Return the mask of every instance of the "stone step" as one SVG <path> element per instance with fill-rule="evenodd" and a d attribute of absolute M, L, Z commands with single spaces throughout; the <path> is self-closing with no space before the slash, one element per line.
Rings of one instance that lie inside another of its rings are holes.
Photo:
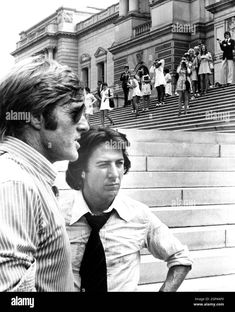
<path fill-rule="evenodd" d="M 203 144 L 201 143 L 218 144 L 231 144 L 235 143 L 235 134 L 229 134 L 213 132 L 205 132 L 207 133 L 184 131 L 171 131 L 167 130 L 151 129 L 145 130 L 135 129 L 117 128 L 117 130 L 127 135 L 127 139 L 131 142 L 158 142 L 165 143 L 169 142 L 180 143 L 198 143 Z"/>
<path fill-rule="evenodd" d="M 226 274 L 228 275 L 223 275 L 198 278 L 186 279 L 181 285 L 177 291 L 180 292 L 216 292 L 220 293 L 229 292 L 234 292 L 235 278 L 235 274 Z M 159 283 L 147 284 L 139 285 L 137 289 L 137 291 L 142 292 L 154 292 L 158 291 L 161 287 L 163 283 L 161 282 Z M 216 293 L 216 298 L 220 297 L 224 298 L 224 294 L 218 295 Z M 223 302 L 225 301 L 216 300 L 218 301 L 213 301 L 216 302 Z"/>
<path fill-rule="evenodd" d="M 235 187 L 215 187 L 211 188 L 207 188 L 189 188 L 185 189 L 179 188 L 161 188 L 155 189 L 151 188 L 147 189 L 122 189 L 121 192 L 126 195 L 134 199 L 142 202 L 152 208 L 161 207 L 172 207 L 184 205 L 185 207 L 190 205 L 194 207 L 205 205 L 229 205 L 235 203 Z M 70 189 L 68 185 L 63 181 L 62 182 L 57 179 L 56 184 L 60 189 L 60 196 L 69 196 Z"/>
<path fill-rule="evenodd" d="M 231 224 L 235 224 L 235 204 L 219 205 L 214 205 L 188 206 L 189 202 L 178 201 L 179 206 L 159 207 L 151 208 L 151 211 L 164 223 L 170 228 L 177 227 L 184 227 L 207 226 L 218 225 Z M 177 202 L 174 203 L 177 204 Z"/>
<path fill-rule="evenodd" d="M 231 112 L 234 111 L 233 102 L 231 102 L 231 98 L 235 95 L 235 91 L 233 94 L 230 94 L 225 97 L 215 97 L 210 100 L 204 97 L 202 101 L 198 100 L 190 101 L 189 105 L 191 110 L 191 112 L 195 112 L 200 113 L 212 110 L 215 111 L 222 109 L 226 110 L 230 109 Z M 167 102 L 163 105 L 156 107 L 156 101 L 152 100 L 149 107 L 151 112 L 153 109 L 157 115 L 162 113 L 166 117 L 172 112 L 178 113 L 178 99 L 175 99 L 172 103 Z M 119 120 L 119 117 L 123 117 L 124 120 L 133 115 L 131 112 L 133 107 L 130 105 L 127 107 L 121 107 L 113 109 L 110 113 L 111 113 L 113 117 L 117 116 L 117 120 Z M 98 120 L 100 115 L 95 113 L 91 118 L 92 121 Z M 142 105 L 140 102 L 140 109 L 142 109 Z M 149 113 L 144 113 L 147 114 Z"/>
<path fill-rule="evenodd" d="M 228 225 L 207 226 L 203 226 L 178 228 L 172 228 L 171 231 L 184 245 L 188 246 L 189 250 L 201 250 L 205 249 L 216 248 L 235 247 L 235 240 L 232 236 L 235 232 L 235 222 L 234 224 Z"/>
<path fill-rule="evenodd" d="M 141 115 L 137 118 L 131 116 L 125 121 L 118 119 L 112 116 L 115 123 L 115 127 L 122 127 L 127 129 L 132 127 L 146 129 L 154 126 L 160 130 L 188 130 L 197 128 L 200 129 L 217 128 L 221 127 L 222 128 L 227 127 L 234 124 L 235 120 L 235 112 L 226 112 L 220 109 L 214 116 L 210 117 L 208 111 L 197 113 L 199 112 L 194 113 L 191 109 L 187 112 L 187 115 L 182 114 L 179 118 L 177 113 L 173 114 L 169 113 L 166 117 L 161 114 L 158 115 L 155 111 L 151 111 L 147 113 Z"/>
<path fill-rule="evenodd" d="M 229 99 L 228 102 L 221 105 L 214 103 L 213 105 L 207 106 L 205 105 L 199 109 L 191 105 L 188 111 L 186 117 L 183 113 L 179 119 L 178 114 L 178 107 L 172 107 L 168 110 L 165 106 L 158 108 L 151 106 L 149 112 L 140 112 L 140 116 L 136 119 L 134 114 L 124 108 L 122 110 L 124 111 L 111 111 L 111 116 L 116 124 L 120 127 L 124 126 L 126 128 L 132 124 L 142 126 L 155 123 L 159 128 L 163 128 L 169 126 L 180 125 L 184 124 L 189 126 L 191 124 L 203 125 L 201 124 L 210 125 L 217 125 L 226 123 L 234 121 L 235 117 L 235 109 L 234 104 L 231 103 L 231 99 Z M 91 124 L 100 124 L 100 114 L 96 114 L 91 120 Z"/>
<path fill-rule="evenodd" d="M 218 248 L 235 247 L 235 238 L 231 236 L 233 236 L 235 232 L 235 223 L 229 225 L 203 226 L 189 227 L 171 228 L 171 231 L 175 237 L 179 239 L 182 243 L 182 244 L 187 246 L 190 251 Z M 145 248 L 140 252 L 144 255 L 149 254 L 148 250 Z"/>
<path fill-rule="evenodd" d="M 146 156 L 146 155 L 150 156 L 171 157 L 192 157 L 190 156 L 199 157 L 220 157 L 221 149 L 225 149 L 225 154 L 228 155 L 229 151 L 233 154 L 235 149 L 235 145 L 226 145 L 224 148 L 223 145 L 215 144 L 203 144 L 196 143 L 198 144 L 184 143 L 166 143 L 144 142 L 133 142 L 128 149 L 128 154 L 136 156 Z"/>
<path fill-rule="evenodd" d="M 156 128 L 164 130 L 176 130 L 199 131 L 230 131 L 234 130 L 235 118 L 235 109 L 234 100 L 235 90 L 234 86 L 229 87 L 219 88 L 210 90 L 207 95 L 198 98 L 194 100 L 190 101 L 190 107 L 188 115 L 177 118 L 178 106 L 177 102 L 179 97 L 172 97 L 168 98 L 165 105 L 156 108 L 156 98 L 154 95 L 151 99 L 150 111 L 143 113 L 136 119 L 131 112 L 131 107 L 124 108 L 122 107 L 114 109 L 111 114 L 116 124 L 119 128 L 144 128 L 148 129 L 152 128 Z M 91 119 L 91 124 L 100 124 L 100 118 L 99 114 L 94 114 Z M 207 118 L 210 112 L 212 113 L 210 118 Z M 223 115 L 221 119 L 221 114 Z"/>
<path fill-rule="evenodd" d="M 217 171 L 215 172 L 224 171 L 235 171 L 235 158 L 201 157 L 160 157 L 150 156 L 145 159 L 135 157 L 131 158 L 131 163 L 135 168 L 141 165 L 141 169 L 145 167 L 148 171 L 175 171 L 173 172 L 180 171 L 192 171 L 200 172 L 205 171 L 203 172 Z"/>
<path fill-rule="evenodd" d="M 233 187 L 235 183 L 235 172 L 170 172 L 129 172 L 123 180 L 122 185 L 122 189 L 139 189 L 162 188 L 181 188 L 218 187 Z M 59 172 L 56 179 L 56 183 L 60 189 L 69 189 L 65 181 L 65 172 Z"/>
<path fill-rule="evenodd" d="M 215 276 L 235 273 L 235 248 L 217 248 L 219 249 L 214 249 L 195 251 L 190 252 L 194 262 L 192 269 L 189 273 L 186 278 L 189 279 L 202 277 Z M 168 270 L 165 262 L 159 260 L 150 255 L 142 255 L 141 258 L 140 285 L 161 282 L 165 281 L 166 275 Z"/>
<path fill-rule="evenodd" d="M 132 189 L 159 188 L 171 187 L 176 188 L 209 187 L 224 187 L 229 186 L 233 187 L 235 184 L 235 172 L 129 172 L 123 180 L 122 184 L 122 188 Z"/>

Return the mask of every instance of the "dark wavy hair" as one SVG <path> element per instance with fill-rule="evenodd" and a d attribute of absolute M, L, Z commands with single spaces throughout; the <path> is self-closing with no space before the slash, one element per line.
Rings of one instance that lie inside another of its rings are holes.
<path fill-rule="evenodd" d="M 131 163 L 128 156 L 127 148 L 130 144 L 126 137 L 126 135 L 112 129 L 103 127 L 92 127 L 88 131 L 81 134 L 81 138 L 79 141 L 80 146 L 79 153 L 79 158 L 73 162 L 69 162 L 68 167 L 66 173 L 66 181 L 69 186 L 73 189 L 78 190 L 82 189 L 83 184 L 83 180 L 81 176 L 83 171 L 86 171 L 90 157 L 95 149 L 102 144 L 106 143 L 110 144 L 116 148 L 122 150 L 124 161 L 124 175 L 128 172 L 131 166 Z"/>
<path fill-rule="evenodd" d="M 229 31 L 225 31 L 224 33 L 224 37 L 225 39 L 226 35 L 229 35 L 230 39 L 231 37 L 231 33 Z"/>

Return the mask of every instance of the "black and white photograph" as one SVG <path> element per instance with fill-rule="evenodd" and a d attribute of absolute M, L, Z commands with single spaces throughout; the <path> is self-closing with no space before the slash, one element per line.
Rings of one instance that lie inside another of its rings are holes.
<path fill-rule="evenodd" d="M 63 301 L 70 300 L 71 309 L 80 300 L 96 305 L 96 298 L 111 299 L 119 305 L 124 300 L 144 301 L 144 295 L 149 300 L 189 311 L 228 310 L 229 294 L 235 292 L 235 0 L 51 0 L 47 1 L 9 0 L 1 4 L 0 32 L 1 36 L 0 63 L 0 299 L 4 307 L 3 311 L 45 311 L 46 307 L 60 307 Z"/>

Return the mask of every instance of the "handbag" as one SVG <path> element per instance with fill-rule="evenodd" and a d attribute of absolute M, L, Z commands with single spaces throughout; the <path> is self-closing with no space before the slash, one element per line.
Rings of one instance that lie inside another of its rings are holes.
<path fill-rule="evenodd" d="M 109 105 L 111 108 L 114 108 L 115 106 L 113 98 L 109 98 Z M 110 90 L 109 88 L 108 95 L 110 97 L 111 96 L 110 91 Z"/>

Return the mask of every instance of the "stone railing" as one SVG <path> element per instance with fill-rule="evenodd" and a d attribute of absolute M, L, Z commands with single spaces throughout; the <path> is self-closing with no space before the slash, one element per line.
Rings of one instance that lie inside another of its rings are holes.
<path fill-rule="evenodd" d="M 53 23 L 48 24 L 47 26 L 41 27 L 32 31 L 32 32 L 21 34 L 21 40 L 16 44 L 17 46 L 17 48 L 19 48 L 25 45 L 35 39 L 47 33 L 56 33 L 57 31 L 57 24 L 52 22 Z"/>
<path fill-rule="evenodd" d="M 151 26 L 151 22 L 148 22 L 137 26 L 133 28 L 133 33 L 134 37 L 138 36 L 142 34 L 150 31 Z"/>
<path fill-rule="evenodd" d="M 93 25 L 103 20 L 105 20 L 114 14 L 119 12 L 119 4 L 115 4 L 106 9 L 101 12 L 91 16 L 91 17 L 86 20 L 81 22 L 77 24 L 76 29 L 76 31 L 82 31 L 82 30 L 92 26 Z"/>

